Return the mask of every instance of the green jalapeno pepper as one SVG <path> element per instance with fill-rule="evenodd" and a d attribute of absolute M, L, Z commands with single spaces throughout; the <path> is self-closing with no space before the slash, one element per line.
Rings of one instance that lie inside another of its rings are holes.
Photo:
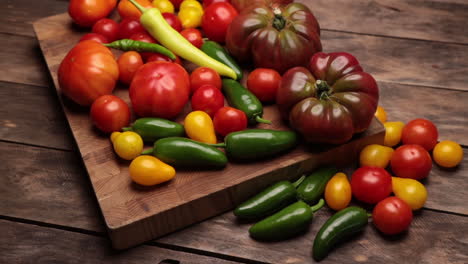
<path fill-rule="evenodd" d="M 273 156 L 286 151 L 296 146 L 298 141 L 296 132 L 290 131 L 281 131 L 266 129 L 250 129 L 242 131 L 234 132 L 227 135 L 224 140 L 224 143 L 212 144 L 213 146 L 226 148 L 226 154 L 231 158 L 239 160 L 260 159 Z"/>
<path fill-rule="evenodd" d="M 143 155 L 147 154 L 151 154 L 153 155 L 162 161 L 171 165 L 179 167 L 200 168 L 223 168 L 227 163 L 227 159 L 224 153 L 216 148 L 200 142 L 181 137 L 166 137 L 168 138 L 163 138 L 156 141 L 153 148 L 142 152 Z"/>
<path fill-rule="evenodd" d="M 237 75 L 237 80 L 241 80 L 243 76 L 243 72 L 242 69 L 236 62 L 223 47 L 216 42 L 207 40 L 206 39 L 200 49 L 212 58 L 230 67 Z"/>
<path fill-rule="evenodd" d="M 299 201 L 290 205 L 273 215 L 266 218 L 252 226 L 249 230 L 249 233 L 252 238 L 259 240 L 274 241 L 286 239 L 296 235 L 307 229 L 313 218 L 313 213 L 320 209 L 324 205 L 324 201 L 322 198 L 317 204 L 311 207 L 303 201 Z"/>
<path fill-rule="evenodd" d="M 135 121 L 130 127 L 125 127 L 121 129 L 124 131 L 132 131 L 140 135 L 145 142 L 153 142 L 161 138 L 170 137 L 180 137 L 185 135 L 184 126 L 178 123 L 166 119 L 158 118 L 148 117 L 146 118 L 140 118 Z"/>
<path fill-rule="evenodd" d="M 317 261 L 323 260 L 328 254 L 328 253 L 336 244 L 344 239 L 353 235 L 364 229 L 368 222 L 368 215 L 366 211 L 359 207 L 351 206 L 336 213 L 325 222 L 318 232 L 314 240 L 312 252 L 313 258 Z"/>
<path fill-rule="evenodd" d="M 280 181 L 268 187 L 259 193 L 238 206 L 234 211 L 234 215 L 240 218 L 249 219 L 255 219 L 265 217 L 283 208 L 291 203 L 296 200 L 296 187 L 304 180 L 305 176 L 301 176 L 296 182 L 292 183 L 288 181 Z"/>
<path fill-rule="evenodd" d="M 334 175 L 339 171 L 335 168 L 331 167 L 324 167 L 315 171 L 310 175 L 299 185 L 297 189 L 298 199 L 305 201 L 307 203 L 311 204 L 317 201 L 323 194 L 327 183 L 331 178 Z"/>
<path fill-rule="evenodd" d="M 246 114 L 249 124 L 254 124 L 258 122 L 270 124 L 272 122 L 262 118 L 263 112 L 263 107 L 261 103 L 257 97 L 247 89 L 238 82 L 234 80 L 228 79 L 222 79 L 222 89 L 227 100 L 229 105 L 242 111 Z"/>
<path fill-rule="evenodd" d="M 150 43 L 128 39 L 120 39 L 122 40 L 118 40 L 111 43 L 103 44 L 104 46 L 125 51 L 148 52 L 150 52 L 159 53 L 168 57 L 173 60 L 177 59 L 176 58 L 174 54 L 168 49 L 160 45 L 154 43 Z"/>

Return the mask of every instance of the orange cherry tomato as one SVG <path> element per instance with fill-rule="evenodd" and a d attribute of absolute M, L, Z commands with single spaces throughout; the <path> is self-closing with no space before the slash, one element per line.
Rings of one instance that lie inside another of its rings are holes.
<path fill-rule="evenodd" d="M 90 27 L 94 25 L 94 23 L 103 18 L 107 17 L 114 8 L 115 8 L 117 0 L 102 0 L 98 1 L 78 0 L 71 0 L 68 7 L 68 12 L 74 23 L 80 26 L 85 27 Z"/>
<path fill-rule="evenodd" d="M 384 145 L 389 147 L 393 147 L 400 143 L 403 129 L 405 125 L 403 122 L 385 122 L 384 125 L 386 132 L 384 140 Z"/>
<path fill-rule="evenodd" d="M 119 67 L 119 80 L 123 83 L 129 85 L 131 82 L 138 68 L 144 64 L 141 56 L 138 52 L 134 51 L 130 51 L 123 53 L 119 58 L 117 62 Z"/>
<path fill-rule="evenodd" d="M 464 155 L 462 147 L 458 143 L 449 140 L 445 140 L 440 142 L 434 147 L 433 152 L 433 157 L 435 162 L 440 166 L 449 168 L 457 166 L 462 160 Z"/>
<path fill-rule="evenodd" d="M 375 116 L 381 123 L 385 123 L 387 120 L 387 116 L 386 112 L 384 108 L 380 106 L 378 106 L 376 112 L 375 111 Z"/>
<path fill-rule="evenodd" d="M 122 19 L 126 18 L 130 18 L 139 20 L 140 17 L 142 13 L 129 1 L 127 0 L 121 0 L 118 5 L 117 9 L 119 14 Z M 153 6 L 150 1 L 146 0 L 134 0 L 137 2 L 142 6 L 145 8 L 153 8 Z"/>
<path fill-rule="evenodd" d="M 337 173 L 330 179 L 326 186 L 324 195 L 327 205 L 334 210 L 338 211 L 347 207 L 351 200 L 352 196 L 351 186 L 346 175 L 343 173 Z"/>
<path fill-rule="evenodd" d="M 360 165 L 363 166 L 373 166 L 377 167 L 386 168 L 390 161 L 393 153 L 394 151 L 392 148 L 385 146 L 374 144 L 372 144 L 367 146 L 361 151 L 360 156 Z"/>

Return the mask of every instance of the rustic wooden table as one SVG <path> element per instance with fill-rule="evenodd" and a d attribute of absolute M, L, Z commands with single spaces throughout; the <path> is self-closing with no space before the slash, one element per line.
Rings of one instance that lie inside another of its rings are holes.
<path fill-rule="evenodd" d="M 292 240 L 275 243 L 260 243 L 249 239 L 247 231 L 249 225 L 238 223 L 230 212 L 224 214 L 129 250 L 117 252 L 111 249 L 100 213 L 85 170 L 54 89 L 31 25 L 37 19 L 55 14 L 66 12 L 68 0 L 27 1 L 23 0 L 0 0 L 0 35 L 4 43 L 0 51 L 0 198 L 0 263 L 233 263 L 312 263 L 310 252 L 314 234 L 331 213 L 325 209 L 318 213 L 309 232 Z M 380 103 L 387 111 L 389 120 L 406 122 L 419 117 L 430 119 L 437 125 L 441 139 L 455 140 L 464 146 L 465 157 L 459 168 L 448 170 L 435 166 L 425 183 L 430 194 L 425 208 L 416 213 L 409 231 L 396 237 L 383 237 L 371 225 L 357 238 L 340 246 L 322 263 L 468 263 L 468 165 L 468 5 L 467 0 L 361 0 L 355 1 L 316 0 L 314 11 L 322 27 L 322 37 L 325 51 L 347 51 L 356 55 L 366 70 L 374 75 L 380 85 L 381 95 Z"/>

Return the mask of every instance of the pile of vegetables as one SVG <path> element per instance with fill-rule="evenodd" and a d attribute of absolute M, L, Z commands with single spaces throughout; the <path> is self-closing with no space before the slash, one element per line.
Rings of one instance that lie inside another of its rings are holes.
<path fill-rule="evenodd" d="M 59 85 L 63 94 L 79 105 L 90 108 L 90 120 L 102 132 L 109 135 L 115 152 L 120 158 L 131 161 L 129 169 L 131 179 L 139 185 L 151 186 L 169 181 L 175 177 L 177 168 L 202 169 L 223 169 L 229 160 L 252 161 L 267 159 L 291 150 L 298 144 L 341 144 L 367 129 L 375 115 L 386 127 L 384 144 L 366 146 L 360 154 L 360 167 L 349 177 L 332 167 L 323 167 L 293 182 L 283 181 L 274 184 L 236 208 L 233 213 L 240 218 L 260 220 L 248 230 L 252 238 L 260 240 L 280 240 L 292 237 L 306 230 L 313 218 L 314 213 L 326 204 L 337 212 L 322 227 L 316 235 L 312 251 L 314 259 L 322 260 L 336 243 L 364 229 L 368 222 L 368 213 L 360 207 L 349 206 L 353 197 L 360 202 L 375 205 L 372 215 L 374 225 L 384 234 L 395 234 L 406 230 L 412 221 L 412 210 L 422 209 L 428 194 L 420 180 L 427 177 L 432 167 L 431 150 L 434 162 L 444 167 L 454 167 L 461 161 L 463 154 L 461 147 L 453 141 L 438 142 L 437 128 L 429 120 L 417 119 L 405 124 L 401 122 L 386 122 L 386 111 L 378 105 L 379 91 L 375 79 L 362 68 L 354 55 L 344 52 L 322 53 L 319 24 L 310 9 L 304 5 L 287 0 L 208 0 L 201 3 L 194 0 L 108 0 L 96 1 L 70 0 L 69 13 L 75 24 L 93 31 L 83 36 L 64 58 L 58 70 Z M 263 115 L 263 104 L 276 104 L 282 117 L 290 125 L 290 132 L 256 128 L 257 123 L 272 124 Z M 112 93 L 118 82 L 128 87 L 131 106 Z M 175 122 L 190 102 L 191 112 L 184 117 L 183 124 Z M 256 67 L 246 77 L 238 62 Z M 107 17 L 116 8 L 121 20 L 117 22 Z M 199 66 L 189 73 L 183 66 L 185 61 Z M 110 48 L 123 51 L 116 60 Z M 145 143 L 154 146 L 144 150 Z"/>

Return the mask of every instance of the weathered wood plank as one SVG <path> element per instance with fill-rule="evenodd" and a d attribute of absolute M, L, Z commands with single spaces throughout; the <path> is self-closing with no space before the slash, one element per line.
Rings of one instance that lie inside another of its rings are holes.
<path fill-rule="evenodd" d="M 166 249 L 147 245 L 141 246 L 122 252 L 118 252 L 111 249 L 108 240 L 100 237 L 71 232 L 25 224 L 12 222 L 4 220 L 0 220 L 0 231 L 2 235 L 0 238 L 0 263 L 7 263 L 74 263 L 78 264 L 85 263 L 109 263 L 116 264 L 120 263 L 124 264 L 131 263 L 165 264 L 192 263 L 196 264 L 203 263 L 212 263 L 227 264 L 232 262 L 217 258 Z"/>
<path fill-rule="evenodd" d="M 75 144 L 61 107 L 58 102 L 56 93 L 53 87 L 34 86 L 3 82 L 0 81 L 0 104 L 2 107 L 0 111 L 0 139 L 5 140 L 56 148 L 73 150 Z"/>

